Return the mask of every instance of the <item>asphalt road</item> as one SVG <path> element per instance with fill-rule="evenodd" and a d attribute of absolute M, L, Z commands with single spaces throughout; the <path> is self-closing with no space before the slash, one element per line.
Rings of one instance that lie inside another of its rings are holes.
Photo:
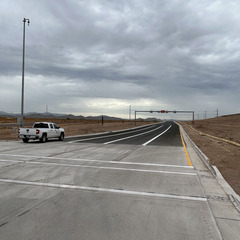
<path fill-rule="evenodd" d="M 221 191 L 223 201 L 220 212 L 213 209 L 216 199 L 209 197 L 209 180 L 213 184 L 209 173 L 196 156 L 190 150 L 190 159 L 183 145 L 187 144 L 188 152 L 190 147 L 187 142 L 182 141 L 178 125 L 172 122 L 167 122 L 134 129 L 110 133 L 66 138 L 63 142 L 55 141 L 49 141 L 43 144 L 36 142 L 27 143 L 6 141 L 0 142 L 0 240 L 26 239 L 36 239 L 82 239 L 93 240 L 124 239 L 128 240 L 169 239 L 223 239 L 235 239 L 230 237 L 239 236 L 237 231 L 229 230 L 226 220 L 231 221 L 231 227 L 240 222 L 240 215 L 228 211 L 234 211 L 231 204 Z M 228 207 L 227 213 L 221 209 Z M 213 185 L 214 190 L 220 188 Z"/>
<path fill-rule="evenodd" d="M 150 145 L 173 146 L 182 146 L 182 144 L 179 132 L 179 126 L 172 122 L 166 122 L 163 124 L 156 124 L 148 126 L 141 127 L 136 129 L 127 130 L 118 132 L 113 132 L 105 134 L 94 135 L 69 138 L 67 140 L 73 143 L 77 143 L 85 142 L 92 143 L 115 144 L 119 144 L 142 145 Z"/>

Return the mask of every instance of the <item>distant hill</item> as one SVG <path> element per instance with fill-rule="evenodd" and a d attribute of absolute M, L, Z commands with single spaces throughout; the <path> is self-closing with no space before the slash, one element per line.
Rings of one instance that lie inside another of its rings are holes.
<path fill-rule="evenodd" d="M 3 112 L 5 111 L 0 111 L 0 117 L 14 117 L 18 115 L 18 114 L 11 113 Z"/>
<path fill-rule="evenodd" d="M 83 119 L 90 120 L 102 120 L 102 116 L 103 116 L 104 120 L 116 121 L 129 120 L 127 119 L 103 115 L 96 116 L 89 116 L 85 117 L 81 115 L 77 116 L 71 114 L 67 114 L 49 113 L 43 113 L 29 112 L 31 113 L 26 113 L 24 114 L 25 118 L 38 119 L 68 119 L 79 120 Z M 0 112 L 0 117 L 13 118 L 17 118 L 21 116 L 20 114 L 9 113 L 1 111 Z M 141 119 L 143 118 L 138 118 L 137 121 L 159 121 L 160 119 L 153 118 Z"/>

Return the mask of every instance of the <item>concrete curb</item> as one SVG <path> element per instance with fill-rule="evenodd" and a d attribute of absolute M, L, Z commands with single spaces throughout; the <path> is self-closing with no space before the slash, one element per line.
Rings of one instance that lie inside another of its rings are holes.
<path fill-rule="evenodd" d="M 225 180 L 220 172 L 216 166 L 212 166 L 210 162 L 208 157 L 201 151 L 191 139 L 188 135 L 184 130 L 182 126 L 178 124 L 180 127 L 184 137 L 186 136 L 192 145 L 194 149 L 200 158 L 210 171 L 212 174 L 216 179 L 220 185 L 224 190 L 228 196 L 230 200 L 237 210 L 240 212 L 240 197 Z"/>

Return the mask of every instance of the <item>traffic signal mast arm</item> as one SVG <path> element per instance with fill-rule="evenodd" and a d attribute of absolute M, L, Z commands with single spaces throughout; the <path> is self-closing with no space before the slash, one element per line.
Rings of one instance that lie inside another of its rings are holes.
<path fill-rule="evenodd" d="M 149 111 L 141 111 L 135 110 L 135 112 L 144 112 L 155 113 L 153 112 L 160 113 L 194 113 L 194 111 L 180 111 L 174 110 L 175 111 L 163 110 L 158 111 L 160 110 L 156 111 L 151 110 Z"/>
<path fill-rule="evenodd" d="M 193 120 L 192 120 L 194 124 L 195 119 L 194 121 L 194 111 L 176 111 L 178 110 L 170 111 L 166 110 L 154 111 L 153 110 L 147 111 L 139 111 L 135 110 L 135 126 L 136 124 L 136 113 L 138 112 L 142 112 L 157 113 L 192 113 L 193 115 Z"/>

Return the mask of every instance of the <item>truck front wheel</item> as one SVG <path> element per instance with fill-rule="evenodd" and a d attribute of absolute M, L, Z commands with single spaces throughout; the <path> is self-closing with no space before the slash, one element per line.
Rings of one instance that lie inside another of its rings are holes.
<path fill-rule="evenodd" d="M 47 135 L 45 133 L 44 135 L 43 133 L 42 138 L 40 138 L 40 142 L 43 143 L 45 143 L 47 139 Z"/>
<path fill-rule="evenodd" d="M 62 141 L 64 140 L 64 135 L 63 131 L 60 135 L 59 140 Z"/>

